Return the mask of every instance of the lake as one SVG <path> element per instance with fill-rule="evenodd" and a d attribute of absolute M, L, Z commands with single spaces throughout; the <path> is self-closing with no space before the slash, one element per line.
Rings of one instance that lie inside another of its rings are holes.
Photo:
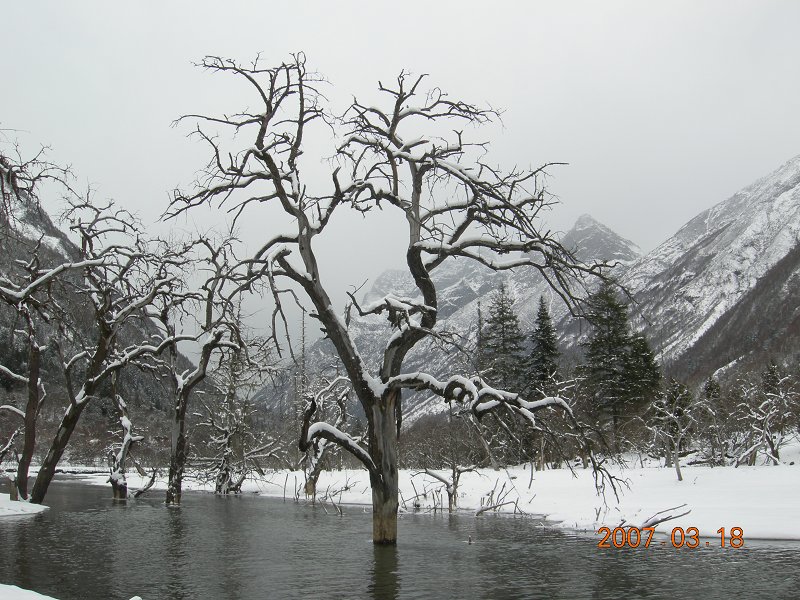
<path fill-rule="evenodd" d="M 800 598 L 799 543 L 748 541 L 743 549 L 720 548 L 676 549 L 653 544 L 649 549 L 598 549 L 598 536 L 572 534 L 543 526 L 531 518 L 492 515 L 402 514 L 399 523 L 400 542 L 396 548 L 374 547 L 371 541 L 371 513 L 367 507 L 345 507 L 341 517 L 334 510 L 256 496 L 222 497 L 200 493 L 184 493 L 182 508 L 166 508 L 162 492 L 126 503 L 112 501 L 110 487 L 88 486 L 77 479 L 61 478 L 53 484 L 46 500 L 52 509 L 38 516 L 0 519 L 0 582 L 36 590 L 63 600 L 127 600 L 138 593 L 144 600 L 364 598 L 397 599 L 440 598 L 532 599 L 541 598 L 768 598 L 772 600 Z"/>

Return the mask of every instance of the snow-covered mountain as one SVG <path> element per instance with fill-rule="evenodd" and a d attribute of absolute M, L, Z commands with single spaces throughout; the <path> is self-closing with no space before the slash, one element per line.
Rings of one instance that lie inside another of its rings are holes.
<path fill-rule="evenodd" d="M 768 279 L 767 275 L 797 247 L 800 236 L 800 155 L 728 199 L 701 213 L 686 224 L 672 237 L 642 258 L 625 273 L 622 282 L 632 293 L 637 305 L 635 312 L 666 367 L 675 366 L 682 376 L 692 376 L 691 370 L 708 367 L 698 362 L 699 356 L 688 362 L 684 358 L 703 338 L 705 346 L 711 343 L 713 336 L 705 336 L 727 315 L 726 321 L 746 297 Z M 766 318 L 754 304 L 752 314 L 745 320 L 738 319 L 740 341 L 753 338 L 754 332 Z M 745 354 L 745 348 L 737 349 L 737 339 L 731 339 L 725 349 L 721 346 L 710 352 L 734 360 Z M 790 285 L 785 273 L 774 291 L 778 299 L 796 294 L 796 283 Z M 778 301 L 783 310 L 796 310 L 797 306 L 790 306 Z"/>

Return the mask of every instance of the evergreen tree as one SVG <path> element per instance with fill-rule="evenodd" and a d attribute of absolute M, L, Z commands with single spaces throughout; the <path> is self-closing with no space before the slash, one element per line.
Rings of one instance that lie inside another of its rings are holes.
<path fill-rule="evenodd" d="M 721 389 L 720 385 L 717 380 L 712 377 L 709 377 L 704 384 L 702 393 L 705 400 L 712 402 L 716 402 L 721 396 Z"/>
<path fill-rule="evenodd" d="M 554 393 L 554 384 L 558 377 L 558 361 L 560 354 L 557 346 L 555 330 L 545 302 L 544 297 L 540 297 L 535 326 L 532 336 L 532 349 L 530 357 L 529 378 L 530 385 L 548 395 Z"/>
<path fill-rule="evenodd" d="M 478 375 L 483 377 L 487 367 L 487 353 L 484 335 L 483 336 L 485 322 L 484 322 L 483 313 L 480 300 L 477 307 L 477 320 L 476 327 L 477 335 L 476 346 L 474 356 L 474 368 Z"/>
<path fill-rule="evenodd" d="M 658 389 L 661 381 L 661 372 L 654 355 L 645 337 L 639 333 L 630 337 L 628 353 L 628 362 L 625 376 L 626 400 L 638 406 L 645 403 L 654 396 Z"/>
<path fill-rule="evenodd" d="M 513 301 L 504 284 L 502 284 L 492 298 L 484 327 L 481 333 L 483 358 L 486 368 L 485 378 L 493 385 L 508 391 L 519 392 L 524 374 L 524 355 L 523 351 L 524 337 L 520 329 L 518 318 L 513 308 Z"/>
<path fill-rule="evenodd" d="M 611 415 L 614 446 L 619 451 L 618 434 L 621 419 L 631 410 L 641 408 L 658 391 L 661 375 L 653 353 L 644 337 L 630 334 L 627 306 L 618 299 L 613 281 L 605 281 L 596 293 L 590 296 L 587 305 L 587 317 L 592 325 L 588 341 L 584 344 L 586 364 L 583 368 L 587 386 L 600 409 Z"/>
<path fill-rule="evenodd" d="M 781 373 L 778 366 L 773 359 L 765 370 L 761 372 L 761 390 L 765 396 L 777 395 L 780 390 Z"/>

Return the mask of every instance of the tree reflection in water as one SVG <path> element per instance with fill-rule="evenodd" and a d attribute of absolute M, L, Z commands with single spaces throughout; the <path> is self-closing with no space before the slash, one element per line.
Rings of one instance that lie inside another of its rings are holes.
<path fill-rule="evenodd" d="M 400 584 L 400 580 L 398 572 L 398 550 L 396 546 L 391 546 L 375 545 L 373 551 L 373 563 L 371 571 L 371 581 L 369 585 L 368 590 L 372 598 L 383 600 L 396 600 L 399 598 Z"/>

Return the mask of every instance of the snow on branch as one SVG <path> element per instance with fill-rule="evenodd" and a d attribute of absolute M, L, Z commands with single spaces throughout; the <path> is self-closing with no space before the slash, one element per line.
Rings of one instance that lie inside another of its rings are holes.
<path fill-rule="evenodd" d="M 5 410 L 17 415 L 24 420 L 25 418 L 25 412 L 16 407 L 11 405 L 0 405 L 0 410 Z"/>
<path fill-rule="evenodd" d="M 331 424 L 323 422 L 310 423 L 317 408 L 317 402 L 315 398 L 311 397 L 304 412 L 300 438 L 298 446 L 301 451 L 306 452 L 320 438 L 336 444 L 345 449 L 361 461 L 372 474 L 377 475 L 379 472 L 368 451 L 362 447 L 356 439 Z"/>
<path fill-rule="evenodd" d="M 12 371 L 0 363 L 0 374 L 7 378 L 19 383 L 28 384 L 28 378 L 24 376 L 18 374 Z"/>
<path fill-rule="evenodd" d="M 557 396 L 547 397 L 534 401 L 527 401 L 521 395 L 493 388 L 479 378 L 472 378 L 456 375 L 445 381 L 440 381 L 428 373 L 416 372 L 390 378 L 386 383 L 386 387 L 404 388 L 416 390 L 428 390 L 441 397 L 447 402 L 467 403 L 473 414 L 478 417 L 502 405 L 506 405 L 525 417 L 535 426 L 534 413 L 548 407 L 559 407 L 572 417 L 572 411 L 569 405 L 564 399 Z"/>

